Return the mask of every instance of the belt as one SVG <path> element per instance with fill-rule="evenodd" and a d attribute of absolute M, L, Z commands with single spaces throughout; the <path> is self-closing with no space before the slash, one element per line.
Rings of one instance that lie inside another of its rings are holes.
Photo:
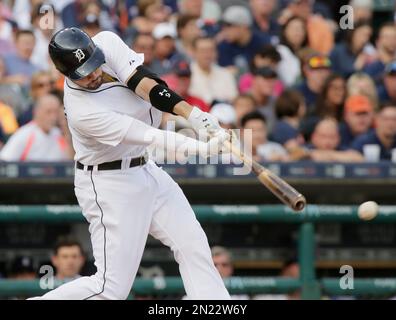
<path fill-rule="evenodd" d="M 117 161 L 108 162 L 97 165 L 97 169 L 98 171 L 103 170 L 114 170 L 121 169 L 122 167 L 122 160 L 115 160 Z M 129 168 L 139 166 L 141 166 L 147 163 L 147 155 L 131 159 L 129 164 Z M 95 166 L 93 165 L 84 165 L 81 163 L 77 161 L 76 165 L 77 169 L 78 169 L 84 170 L 86 166 L 88 171 L 92 171 L 93 170 Z"/>

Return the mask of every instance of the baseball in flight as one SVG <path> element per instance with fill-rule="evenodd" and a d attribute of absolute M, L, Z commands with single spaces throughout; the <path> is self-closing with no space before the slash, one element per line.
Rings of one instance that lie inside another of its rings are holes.
<path fill-rule="evenodd" d="M 377 216 L 379 208 L 378 204 L 374 201 L 369 201 L 362 203 L 358 208 L 358 215 L 360 219 L 365 220 L 371 220 L 375 218 Z"/>

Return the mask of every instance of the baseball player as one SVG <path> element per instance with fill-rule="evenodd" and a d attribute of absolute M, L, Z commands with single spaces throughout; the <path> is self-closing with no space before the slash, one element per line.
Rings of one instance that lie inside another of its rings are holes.
<path fill-rule="evenodd" d="M 97 273 L 89 277 L 82 277 L 53 290 L 37 299 L 126 299 L 129 294 L 141 260 L 148 233 L 170 247 L 178 264 L 186 292 L 190 299 L 229 299 L 229 295 L 212 261 L 207 238 L 182 191 L 168 174 L 147 158 L 145 151 L 148 144 L 160 148 L 175 148 L 186 146 L 190 153 L 209 156 L 219 153 L 219 147 L 229 136 L 212 116 L 188 104 L 174 92 L 155 74 L 143 66 L 144 56 L 133 51 L 113 32 L 104 31 L 91 38 L 78 28 L 66 28 L 55 34 L 49 45 L 49 53 L 57 69 L 66 76 L 64 87 L 64 99 L 65 111 L 76 154 L 75 193 L 84 216 L 88 222 Z M 207 142 L 199 141 L 179 134 L 158 129 L 163 111 L 182 116 L 188 120 L 196 131 L 204 130 L 213 137 Z M 172 144 L 164 144 L 172 139 Z"/>

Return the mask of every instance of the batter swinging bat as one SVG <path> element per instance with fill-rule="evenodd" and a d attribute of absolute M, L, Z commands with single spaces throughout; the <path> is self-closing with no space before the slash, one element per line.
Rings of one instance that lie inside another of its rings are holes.
<path fill-rule="evenodd" d="M 229 141 L 224 141 L 224 147 L 237 157 L 246 165 L 251 166 L 253 171 L 257 176 L 260 182 L 265 186 L 285 204 L 294 210 L 299 211 L 303 210 L 306 204 L 306 200 L 304 196 L 282 179 L 269 170 L 265 168 L 250 157 L 246 156 L 241 150 Z"/>

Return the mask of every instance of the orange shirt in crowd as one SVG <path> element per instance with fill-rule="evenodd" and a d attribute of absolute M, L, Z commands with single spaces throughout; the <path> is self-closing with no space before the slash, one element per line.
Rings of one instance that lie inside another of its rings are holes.
<path fill-rule="evenodd" d="M 11 107 L 1 102 L 0 103 L 0 125 L 5 135 L 10 135 L 14 133 L 18 128 L 18 125 L 17 120 L 13 111 Z"/>
<path fill-rule="evenodd" d="M 314 15 L 309 18 L 307 22 L 307 27 L 309 46 L 314 50 L 327 56 L 333 48 L 334 44 L 334 35 L 330 25 L 327 20 L 320 16 Z"/>

